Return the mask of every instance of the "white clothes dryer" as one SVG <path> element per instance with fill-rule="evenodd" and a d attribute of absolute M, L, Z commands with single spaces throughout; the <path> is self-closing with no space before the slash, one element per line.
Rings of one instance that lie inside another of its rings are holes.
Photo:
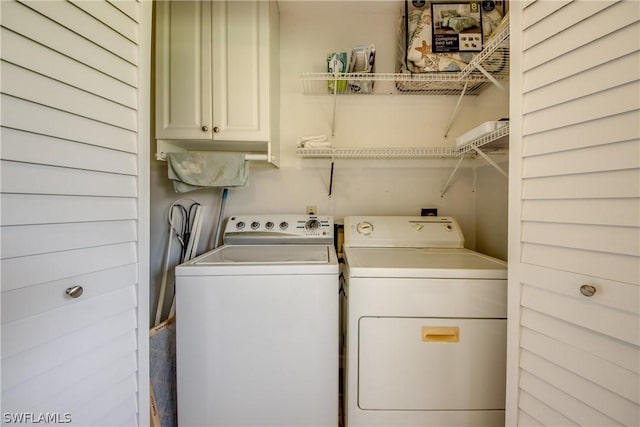
<path fill-rule="evenodd" d="M 506 349 L 507 263 L 464 248 L 464 237 L 457 222 L 452 217 L 345 217 L 344 224 L 345 240 L 344 245 L 347 312 L 345 393 L 346 423 L 348 427 L 397 426 L 504 426 Z"/>
<path fill-rule="evenodd" d="M 223 236 L 225 245 L 176 267 L 176 328 L 178 420 L 180 426 L 338 426 L 338 276 L 339 270 L 334 244 L 334 225 L 332 217 L 289 215 L 235 215 L 228 220 Z"/>

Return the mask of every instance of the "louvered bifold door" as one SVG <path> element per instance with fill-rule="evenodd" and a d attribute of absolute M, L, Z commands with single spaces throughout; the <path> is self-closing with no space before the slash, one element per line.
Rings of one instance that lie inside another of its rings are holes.
<path fill-rule="evenodd" d="M 514 3 L 512 10 L 512 64 L 510 238 L 509 386 L 507 424 L 558 426 L 565 425 L 640 426 L 640 278 L 640 1 L 536 1 Z"/>
<path fill-rule="evenodd" d="M 138 299 L 147 285 L 139 281 L 139 160 L 140 20 L 140 4 L 135 1 L 9 1 L 1 1 L 1 164 L 1 386 L 3 423 L 26 423 L 86 425 L 138 425 L 140 405 L 137 392 L 149 389 L 138 382 L 147 357 L 139 352 L 140 337 L 149 335 L 145 326 L 138 330 L 140 304 Z"/>

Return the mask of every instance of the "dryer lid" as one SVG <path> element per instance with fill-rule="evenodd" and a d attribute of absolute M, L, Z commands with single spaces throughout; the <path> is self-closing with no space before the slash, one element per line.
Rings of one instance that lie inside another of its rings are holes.
<path fill-rule="evenodd" d="M 417 248 L 363 248 L 345 247 L 345 255 L 350 277 L 445 278 L 507 279 L 507 262 L 467 249 Z"/>

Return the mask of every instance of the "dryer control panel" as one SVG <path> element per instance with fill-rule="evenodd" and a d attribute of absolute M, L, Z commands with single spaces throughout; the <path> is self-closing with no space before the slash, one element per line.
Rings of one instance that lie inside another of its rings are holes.
<path fill-rule="evenodd" d="M 307 243 L 318 244 L 322 243 L 333 244 L 334 222 L 332 216 L 283 214 L 255 214 L 253 215 L 234 215 L 229 218 L 226 225 L 223 240 L 225 244 L 284 244 L 289 243 L 302 244 Z"/>
<path fill-rule="evenodd" d="M 464 236 L 456 220 L 451 217 L 390 216 L 352 216 L 344 218 L 345 247 L 404 247 L 427 248 L 464 248 Z"/>

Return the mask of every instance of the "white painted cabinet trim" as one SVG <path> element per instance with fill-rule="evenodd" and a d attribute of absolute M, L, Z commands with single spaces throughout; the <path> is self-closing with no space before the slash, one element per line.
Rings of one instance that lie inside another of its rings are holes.
<path fill-rule="evenodd" d="M 521 289 L 519 285 L 519 262 L 512 262 L 519 260 L 521 255 L 521 244 L 512 244 L 517 240 L 512 236 L 519 236 L 520 231 L 521 203 L 509 203 L 508 228 L 509 241 L 508 250 L 509 267 L 508 271 L 507 334 L 507 363 L 505 413 L 505 426 L 516 426 L 518 422 L 519 376 L 520 369 L 517 363 L 509 363 L 519 356 L 520 341 L 519 322 L 512 319 L 520 319 L 520 309 Z M 510 176 L 520 176 L 522 167 L 522 102 L 521 89 L 523 84 L 522 65 L 522 9 L 526 3 L 516 3 L 511 6 L 510 17 L 510 24 L 511 28 L 510 37 L 510 131 L 509 170 Z M 520 200 L 521 188 L 521 179 L 509 179 L 509 200 Z"/>
<path fill-rule="evenodd" d="M 151 159 L 150 148 L 152 142 L 151 125 L 151 48 L 153 43 L 152 38 L 152 0 L 141 0 L 139 10 L 139 24 L 140 32 L 139 36 L 138 91 L 138 242 L 138 285 L 137 294 L 138 302 L 137 318 L 138 330 L 138 426 L 145 426 L 150 425 L 150 407 L 149 340 L 149 315 L 150 309 L 149 296 L 150 212 L 150 163 Z"/>

